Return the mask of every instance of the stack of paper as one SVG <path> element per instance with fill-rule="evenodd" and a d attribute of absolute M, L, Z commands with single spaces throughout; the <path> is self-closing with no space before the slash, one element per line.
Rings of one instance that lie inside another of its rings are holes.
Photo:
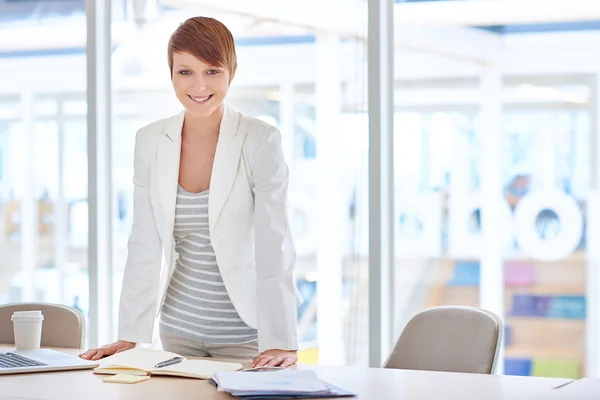
<path fill-rule="evenodd" d="M 217 372 L 212 379 L 219 391 L 225 392 L 242 399 L 281 399 L 339 397 L 351 397 L 355 395 L 320 380 L 313 371 L 282 370 L 280 371 L 251 373 L 247 372 Z"/>

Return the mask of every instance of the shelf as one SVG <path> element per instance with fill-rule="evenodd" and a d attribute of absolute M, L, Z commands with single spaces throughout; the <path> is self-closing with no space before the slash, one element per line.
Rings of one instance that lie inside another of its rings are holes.
<path fill-rule="evenodd" d="M 539 285 L 536 287 L 504 287 L 505 293 L 514 294 L 549 295 L 547 296 L 556 295 L 585 295 L 585 288 L 577 286 L 565 286 Z M 451 285 L 447 284 L 443 286 L 447 289 L 479 290 L 481 286 L 473 285 Z"/>
<path fill-rule="evenodd" d="M 509 319 L 505 326 L 508 327 L 504 341 L 509 347 L 524 348 L 546 349 L 565 348 L 578 348 L 581 352 L 585 345 L 585 323 L 582 321 L 573 321 L 573 323 L 553 320 Z"/>
<path fill-rule="evenodd" d="M 585 295 L 585 286 L 565 285 L 544 285 L 539 283 L 535 286 L 525 287 L 527 286 L 519 287 L 505 287 L 504 290 L 516 294 L 548 295 Z"/>
<path fill-rule="evenodd" d="M 582 328 L 585 328 L 586 321 L 585 319 L 565 318 L 557 318 L 538 316 L 523 316 L 511 315 L 507 313 L 505 317 L 507 323 L 512 324 L 522 322 L 529 322 L 537 324 L 539 323 L 550 324 L 556 324 L 558 325 L 567 323 L 570 325 L 574 324 L 577 325 L 581 325 Z"/>
<path fill-rule="evenodd" d="M 500 282 L 503 286 L 506 333 L 506 341 L 509 345 L 503 349 L 506 358 L 513 359 L 508 367 L 511 371 L 539 376 L 562 376 L 577 377 L 585 375 L 586 363 L 586 321 L 585 317 L 586 269 L 586 258 L 584 252 L 578 252 L 561 261 L 553 262 L 540 262 L 524 256 L 504 257 L 504 263 L 531 264 L 522 270 L 515 266 L 504 270 L 508 284 Z M 452 281 L 459 283 L 470 283 L 478 281 L 475 274 L 480 272 L 480 268 L 460 264 L 478 263 L 479 259 L 468 258 L 442 261 L 436 280 L 431 286 L 428 305 L 457 305 L 480 306 L 480 285 L 453 285 Z M 539 313 L 541 315 L 509 315 L 514 307 L 523 312 Z M 523 372 L 519 368 L 529 365 L 529 372 Z M 563 316 L 572 316 L 581 318 L 567 318 Z"/>
<path fill-rule="evenodd" d="M 504 263 L 505 262 L 518 262 L 538 264 L 557 264 L 584 263 L 588 260 L 584 250 L 578 250 L 567 257 L 561 260 L 555 261 L 542 261 L 534 259 L 527 255 L 523 253 L 517 252 L 513 254 L 507 255 L 503 255 L 502 259 Z M 477 257 L 466 257 L 462 258 L 457 258 L 449 261 L 454 261 L 479 262 L 481 258 Z"/>
<path fill-rule="evenodd" d="M 576 347 L 555 347 L 549 348 L 545 347 L 525 346 L 511 346 L 503 348 L 505 357 L 526 358 L 539 357 L 543 358 L 576 359 L 580 361 L 585 360 L 585 352 L 582 348 Z"/>

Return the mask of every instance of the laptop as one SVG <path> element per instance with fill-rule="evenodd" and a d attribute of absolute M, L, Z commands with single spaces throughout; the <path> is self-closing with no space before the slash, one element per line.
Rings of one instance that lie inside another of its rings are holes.
<path fill-rule="evenodd" d="M 94 362 L 85 360 L 49 349 L 40 349 L 36 350 L 29 350 L 0 352 L 0 375 L 9 374 L 54 371 L 79 370 L 97 368 L 98 364 Z"/>

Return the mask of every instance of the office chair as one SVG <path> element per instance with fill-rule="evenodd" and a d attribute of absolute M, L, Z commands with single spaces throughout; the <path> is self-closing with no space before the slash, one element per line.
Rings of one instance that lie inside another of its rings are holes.
<path fill-rule="evenodd" d="M 442 306 L 428 309 L 417 314 L 411 318 L 401 334 L 392 352 L 385 363 L 384 368 L 489 374 L 495 373 L 498 356 L 502 340 L 503 330 L 502 320 L 495 314 L 489 311 L 474 307 L 454 306 Z"/>
<path fill-rule="evenodd" d="M 25 311 L 40 310 L 44 316 L 42 329 L 41 346 L 52 347 L 80 349 L 84 347 L 85 341 L 85 318 L 82 312 L 74 308 L 58 304 L 42 303 L 11 303 L 13 304 L 0 305 L 0 343 L 7 344 L 14 344 L 14 332 L 11 317 L 14 311 Z"/>

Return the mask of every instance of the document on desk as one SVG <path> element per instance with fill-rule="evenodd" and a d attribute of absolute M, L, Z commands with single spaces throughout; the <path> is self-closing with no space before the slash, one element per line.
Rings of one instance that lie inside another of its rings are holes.
<path fill-rule="evenodd" d="M 300 399 L 332 397 L 353 397 L 354 394 L 329 384 L 319 379 L 314 371 L 283 370 L 281 371 L 252 373 L 244 372 L 218 372 L 212 379 L 219 391 L 225 392 L 242 399 Z"/>
<path fill-rule="evenodd" d="M 156 367 L 157 364 L 176 357 L 181 357 L 177 354 L 155 349 L 137 347 L 130 350 L 115 354 L 99 361 L 99 367 L 94 370 L 94 374 L 122 374 L 142 376 L 147 375 L 163 375 L 184 377 L 200 379 L 210 379 L 216 372 L 223 371 L 236 371 L 242 369 L 242 365 L 238 363 L 233 363 L 208 360 L 194 359 L 190 360 L 183 358 L 181 362 L 163 367 Z"/>

